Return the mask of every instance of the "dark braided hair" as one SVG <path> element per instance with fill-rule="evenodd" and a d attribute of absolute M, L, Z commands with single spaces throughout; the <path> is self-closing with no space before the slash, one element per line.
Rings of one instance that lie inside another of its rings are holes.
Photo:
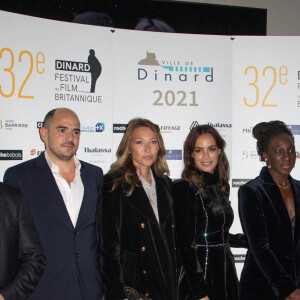
<path fill-rule="evenodd" d="M 258 124 L 254 126 L 252 133 L 253 137 L 257 140 L 257 151 L 261 161 L 264 161 L 263 154 L 263 152 L 267 151 L 267 149 L 271 139 L 275 136 L 282 134 L 286 134 L 291 137 L 294 143 L 294 137 L 291 131 L 286 125 L 284 122 L 277 120 L 274 121 L 264 122 L 258 123 Z"/>

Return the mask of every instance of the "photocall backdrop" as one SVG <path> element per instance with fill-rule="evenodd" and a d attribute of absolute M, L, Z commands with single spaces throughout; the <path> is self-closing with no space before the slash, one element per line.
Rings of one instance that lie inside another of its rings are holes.
<path fill-rule="evenodd" d="M 288 123 L 295 136 L 297 149 L 299 144 L 300 76 L 298 58 L 300 50 L 300 37 L 241 37 L 176 34 L 123 30 L 60 22 L 19 15 L 0 11 L 0 179 L 8 167 L 36 157 L 45 149 L 38 132 L 46 112 L 57 107 L 68 107 L 77 113 L 81 122 L 81 140 L 77 155 L 80 159 L 99 166 L 106 172 L 115 158 L 115 154 L 129 120 L 138 117 L 150 119 L 160 127 L 167 151 L 166 157 L 173 179 L 180 178 L 183 167 L 183 143 L 191 128 L 199 124 L 209 124 L 216 128 L 227 142 L 226 152 L 231 164 L 231 201 L 235 214 L 235 219 L 231 233 L 242 232 L 237 209 L 237 190 L 240 185 L 257 176 L 263 163 L 258 160 L 255 141 L 252 137 L 252 127 L 259 122 L 278 119 Z M 233 248 L 239 274 L 241 270 L 246 250 Z M 292 174 L 297 180 L 300 166 L 296 165 Z"/>

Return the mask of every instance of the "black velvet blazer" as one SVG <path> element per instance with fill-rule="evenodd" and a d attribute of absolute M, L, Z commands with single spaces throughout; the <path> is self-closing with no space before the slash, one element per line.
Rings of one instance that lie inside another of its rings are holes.
<path fill-rule="evenodd" d="M 28 298 L 38 283 L 45 267 L 45 258 L 38 234 L 35 228 L 28 206 L 19 190 L 4 184 L 0 183 L 0 292 L 6 300 L 24 300 Z"/>
<path fill-rule="evenodd" d="M 269 300 L 278 299 L 284 299 L 298 287 L 300 287 L 300 245 L 299 241 L 300 235 L 300 182 L 289 176 L 289 181 L 291 185 L 294 197 L 295 205 L 296 226 L 293 239 L 290 219 L 279 189 L 273 180 L 267 168 L 263 167 L 259 176 L 241 187 L 238 192 L 239 198 L 239 211 L 243 229 L 247 237 L 249 244 L 249 248 L 243 270 L 241 276 L 241 299 Z"/>
<path fill-rule="evenodd" d="M 149 200 L 141 184 L 135 188 L 131 196 L 127 198 L 125 194 L 129 189 L 129 184 L 119 183 L 115 189 L 111 192 L 113 181 L 117 174 L 106 174 L 104 178 L 103 193 L 100 208 L 100 215 L 101 263 L 105 295 L 105 300 L 119 300 L 127 298 L 124 289 L 124 285 L 135 288 L 139 292 L 147 295 L 154 300 L 177 300 L 176 259 L 176 254 L 171 192 L 171 180 L 166 176 L 158 177 L 153 173 L 156 185 L 159 218 L 160 222 L 158 223 Z"/>

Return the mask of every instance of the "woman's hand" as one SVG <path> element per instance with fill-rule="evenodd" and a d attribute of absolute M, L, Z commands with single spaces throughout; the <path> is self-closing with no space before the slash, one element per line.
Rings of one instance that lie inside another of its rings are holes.
<path fill-rule="evenodd" d="M 199 299 L 202 300 L 209 300 L 209 297 L 207 295 L 206 297 Z"/>
<path fill-rule="evenodd" d="M 300 300 L 300 289 L 297 289 L 287 297 L 286 300 Z"/>

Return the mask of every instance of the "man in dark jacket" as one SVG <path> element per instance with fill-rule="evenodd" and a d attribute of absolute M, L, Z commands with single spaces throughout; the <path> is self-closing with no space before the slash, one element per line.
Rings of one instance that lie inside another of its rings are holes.
<path fill-rule="evenodd" d="M 47 265 L 41 280 L 29 300 L 100 300 L 102 295 L 102 285 L 99 262 L 99 238 L 96 221 L 98 200 L 100 196 L 103 171 L 98 167 L 77 159 L 75 155 L 79 146 L 80 134 L 80 122 L 77 115 L 71 110 L 66 108 L 58 108 L 52 110 L 46 115 L 43 126 L 40 130 L 41 138 L 45 144 L 45 151 L 38 157 L 9 168 L 4 175 L 4 183 L 17 187 L 21 189 L 28 203 L 47 258 Z"/>
<path fill-rule="evenodd" d="M 45 259 L 39 237 L 34 225 L 28 206 L 21 193 L 18 189 L 11 187 L 0 182 L 0 300 L 24 300 L 28 298 L 38 283 L 45 267 Z"/>

